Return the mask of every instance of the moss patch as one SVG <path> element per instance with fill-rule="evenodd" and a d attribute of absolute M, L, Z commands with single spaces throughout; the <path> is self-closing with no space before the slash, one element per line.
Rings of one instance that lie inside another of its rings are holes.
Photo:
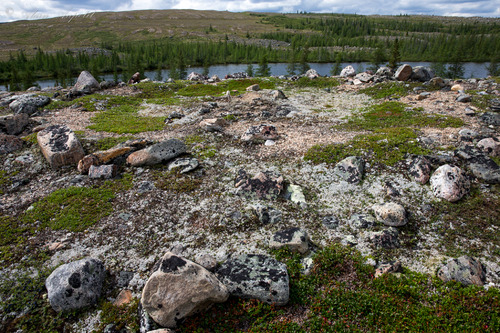
<path fill-rule="evenodd" d="M 307 77 L 301 77 L 301 78 L 291 84 L 293 87 L 302 88 L 310 87 L 317 88 L 332 88 L 337 86 L 340 85 L 340 81 L 338 79 L 325 77 L 321 77 L 314 79 L 310 79 Z"/>
<path fill-rule="evenodd" d="M 157 131 L 163 129 L 164 125 L 164 117 L 148 117 L 137 115 L 137 108 L 135 107 L 125 105 L 113 108 L 109 110 L 101 112 L 91 119 L 93 125 L 88 126 L 88 128 L 97 131 L 110 132 L 120 134 L 129 133 L 134 134 L 149 131 Z"/>
<path fill-rule="evenodd" d="M 138 332 L 140 327 L 139 319 L 137 315 L 138 313 L 139 299 L 134 299 L 130 304 L 126 304 L 121 306 L 114 306 L 111 302 L 105 301 L 99 306 L 102 311 L 100 321 L 99 328 L 93 332 L 97 333 L 104 332 L 107 325 L 112 324 L 114 325 L 114 330 L 118 331 L 123 330 L 127 327 L 127 331 L 134 332 Z"/>
<path fill-rule="evenodd" d="M 202 184 L 202 180 L 191 175 L 185 174 L 181 174 L 178 170 L 166 171 L 156 170 L 152 173 L 155 180 L 155 186 L 160 189 L 167 191 L 171 191 L 177 193 L 185 193 L 192 192 L 199 188 Z"/>
<path fill-rule="evenodd" d="M 398 98 L 403 97 L 408 95 L 412 92 L 414 88 L 419 86 L 425 88 L 425 91 L 433 90 L 437 90 L 440 88 L 429 86 L 425 86 L 425 87 L 418 83 L 389 82 L 385 82 L 383 83 L 379 83 L 369 87 L 359 90 L 359 93 L 362 93 L 377 99 L 394 98 Z"/>

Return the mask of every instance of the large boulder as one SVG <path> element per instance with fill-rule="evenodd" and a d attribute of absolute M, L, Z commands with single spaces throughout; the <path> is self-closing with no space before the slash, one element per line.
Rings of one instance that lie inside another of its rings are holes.
<path fill-rule="evenodd" d="M 0 134 L 0 155 L 7 154 L 22 149 L 23 145 L 23 140 L 15 136 L 11 135 Z"/>
<path fill-rule="evenodd" d="M 395 74 L 394 77 L 399 81 L 406 81 L 411 78 L 412 72 L 412 68 L 411 66 L 407 64 L 403 64 L 397 69 Z"/>
<path fill-rule="evenodd" d="M 232 295 L 244 298 L 250 298 L 257 299 L 268 304 L 285 305 L 289 299 L 289 279 L 286 265 L 269 256 L 250 254 L 245 254 L 236 258 L 228 260 L 221 265 L 217 272 L 220 280 L 225 284 Z"/>
<path fill-rule="evenodd" d="M 356 74 L 356 70 L 350 65 L 348 66 L 347 66 L 343 69 L 342 70 L 340 74 L 341 77 L 354 77 Z"/>
<path fill-rule="evenodd" d="M 431 177 L 430 180 L 431 187 L 433 192 L 436 197 L 444 199 L 448 201 L 453 202 L 460 200 L 465 195 L 469 192 L 470 184 L 464 171 L 456 166 L 445 164 L 438 168 Z"/>
<path fill-rule="evenodd" d="M 430 81 L 434 76 L 434 75 L 433 71 L 429 68 L 422 66 L 417 66 L 413 68 L 413 72 L 411 76 L 411 79 L 416 80 L 422 82 Z"/>
<path fill-rule="evenodd" d="M 284 180 L 282 176 L 270 171 L 260 172 L 251 179 L 243 169 L 240 169 L 234 185 L 237 189 L 237 194 L 248 198 L 252 198 L 273 200 L 278 198 L 283 190 L 284 186 Z"/>
<path fill-rule="evenodd" d="M 490 184 L 500 184 L 500 168 L 493 160 L 486 156 L 478 156 L 471 159 L 467 165 L 468 169 L 470 169 L 474 176 L 483 181 Z"/>
<path fill-rule="evenodd" d="M 334 173 L 350 184 L 357 184 L 361 182 L 363 176 L 364 168 L 364 161 L 361 157 L 355 156 L 350 156 L 341 161 L 337 163 L 334 169 Z"/>
<path fill-rule="evenodd" d="M 0 117 L 0 131 L 9 135 L 16 135 L 20 134 L 29 123 L 29 118 L 28 114 L 22 113 L 14 115 L 9 115 Z"/>
<path fill-rule="evenodd" d="M 25 94 L 16 96 L 14 100 L 9 104 L 9 108 L 11 109 L 14 114 L 24 113 L 30 116 L 38 111 L 39 108 L 45 106 L 50 103 L 51 99 L 46 96 L 41 96 L 33 94 Z"/>
<path fill-rule="evenodd" d="M 44 156 L 52 168 L 56 168 L 67 165 L 76 165 L 84 156 L 83 147 L 73 131 L 68 127 L 64 125 L 52 125 L 37 133 L 37 137 L 38 143 Z"/>
<path fill-rule="evenodd" d="M 227 288 L 211 273 L 201 266 L 193 262 L 169 252 L 162 257 L 157 269 L 148 280 L 142 292 L 141 303 L 143 307 L 155 322 L 162 326 L 167 327 L 174 328 L 179 320 L 206 309 L 214 303 L 218 303 L 225 302 L 229 295 Z"/>
<path fill-rule="evenodd" d="M 481 286 L 484 284 L 486 276 L 484 268 L 480 262 L 468 256 L 462 256 L 462 257 L 451 259 L 443 266 L 438 270 L 437 275 L 439 278 L 445 282 L 451 281 L 452 280 L 457 281 L 466 285 L 476 285 Z"/>
<path fill-rule="evenodd" d="M 490 156 L 494 157 L 496 156 L 500 156 L 500 139 L 491 137 L 489 138 L 485 138 L 481 140 L 477 143 L 477 147 Z"/>
<path fill-rule="evenodd" d="M 92 74 L 87 71 L 82 71 L 79 76 L 76 83 L 72 89 L 73 94 L 78 95 L 86 94 L 90 94 L 96 91 L 100 90 L 100 85 L 98 81 L 92 76 Z"/>
<path fill-rule="evenodd" d="M 63 265 L 54 270 L 45 283 L 48 293 L 48 297 L 50 304 L 54 310 L 58 312 L 79 309 L 97 303 L 100 296 L 105 275 L 105 269 L 103 263 L 97 259 L 87 258 Z"/>
<path fill-rule="evenodd" d="M 185 144 L 181 141 L 177 139 L 170 139 L 153 145 L 147 148 L 137 151 L 133 153 L 128 156 L 127 161 L 130 165 L 135 166 L 153 165 L 168 161 L 186 152 L 187 148 Z"/>
<path fill-rule="evenodd" d="M 375 204 L 372 208 L 378 221 L 381 221 L 384 225 L 396 227 L 399 226 L 404 226 L 407 222 L 407 215 L 404 207 L 399 204 L 392 202 L 380 204 Z"/>
<path fill-rule="evenodd" d="M 319 77 L 320 77 L 320 76 L 317 71 L 313 69 L 309 69 L 304 75 L 310 79 L 315 79 Z"/>

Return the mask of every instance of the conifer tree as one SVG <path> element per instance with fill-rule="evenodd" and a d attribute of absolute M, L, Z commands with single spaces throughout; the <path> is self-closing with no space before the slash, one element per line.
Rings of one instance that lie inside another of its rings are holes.
<path fill-rule="evenodd" d="M 395 69 L 399 66 L 399 62 L 401 59 L 401 57 L 399 47 L 399 43 L 398 38 L 396 38 L 393 44 L 389 61 L 389 65 L 388 67 L 394 70 Z"/>
<path fill-rule="evenodd" d="M 270 76 L 270 68 L 268 64 L 267 55 L 268 54 L 264 54 L 261 58 L 260 63 L 259 61 L 259 66 L 257 70 L 257 76 L 263 77 L 267 77 Z"/>

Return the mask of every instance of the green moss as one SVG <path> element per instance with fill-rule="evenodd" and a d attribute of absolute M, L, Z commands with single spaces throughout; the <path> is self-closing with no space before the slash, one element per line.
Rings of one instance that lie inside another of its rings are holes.
<path fill-rule="evenodd" d="M 153 176 L 156 181 L 155 186 L 160 189 L 167 191 L 171 191 L 177 193 L 187 193 L 192 192 L 199 188 L 202 184 L 202 180 L 197 178 L 194 176 L 186 174 L 181 174 L 178 170 L 166 171 L 156 170 L 153 172 Z"/>
<path fill-rule="evenodd" d="M 108 189 L 77 187 L 71 187 L 63 189 L 57 190 L 48 196 L 33 204 L 33 208 L 27 211 L 23 217 L 24 224 L 33 225 L 38 221 L 42 227 L 47 227 L 56 230 L 62 229 L 77 232 L 84 230 L 96 223 L 103 218 L 111 214 L 113 207 L 111 201 L 114 197 L 113 191 Z"/>
<path fill-rule="evenodd" d="M 340 81 L 338 79 L 325 77 L 321 77 L 314 79 L 310 79 L 307 77 L 301 77 L 296 81 L 292 83 L 292 86 L 299 88 L 313 87 L 314 88 L 331 88 L 340 85 Z"/>
<path fill-rule="evenodd" d="M 105 301 L 99 306 L 102 311 L 99 325 L 99 329 L 95 333 L 103 332 L 107 325 L 113 324 L 116 331 L 119 331 L 127 328 L 127 331 L 138 332 L 140 327 L 139 319 L 137 315 L 138 313 L 139 299 L 134 299 L 130 304 L 126 304 L 121 306 L 114 306 L 111 302 Z"/>
<path fill-rule="evenodd" d="M 93 125 L 88 126 L 88 128 L 97 131 L 111 132 L 120 134 L 129 133 L 134 134 L 149 131 L 157 131 L 163 129 L 164 125 L 164 117 L 151 117 L 141 116 L 137 114 L 137 109 L 138 108 L 126 105 L 124 106 L 115 107 L 109 110 L 101 112 L 91 119 Z"/>
<path fill-rule="evenodd" d="M 333 244 L 315 254 L 313 267 L 309 276 L 299 275 L 301 256 L 285 251 L 274 252 L 278 258 L 286 262 L 290 279 L 290 301 L 286 306 L 280 307 L 265 304 L 255 300 L 230 299 L 227 303 L 216 305 L 205 313 L 187 319 L 178 329 L 182 332 L 235 332 L 244 330 L 248 332 L 391 332 L 405 331 L 420 332 L 477 331 L 497 331 L 500 327 L 500 291 L 495 288 L 486 289 L 473 286 L 466 287 L 456 283 L 443 283 L 434 277 L 405 270 L 401 275 L 387 274 L 374 280 L 374 268 L 364 263 L 364 258 L 356 251 L 337 244 Z"/>
<path fill-rule="evenodd" d="M 188 85 L 183 88 L 179 89 L 177 93 L 180 96 L 191 97 L 214 96 L 219 96 L 228 91 L 235 91 L 239 94 L 244 93 L 247 87 L 252 86 L 250 85 L 259 84 L 260 89 L 274 89 L 276 85 L 274 80 L 266 79 L 243 79 L 239 80 L 226 80 L 216 84 L 204 84 L 200 83 Z"/>
<path fill-rule="evenodd" d="M 432 114 L 424 114 L 422 109 L 411 109 L 401 102 L 390 101 L 385 103 L 370 106 L 362 110 L 360 115 L 356 116 L 344 124 L 337 126 L 338 129 L 353 130 L 374 130 L 393 127 L 415 127 L 419 128 L 426 127 L 443 128 L 452 127 L 457 128 L 464 125 L 463 121 L 459 118 Z"/>
<path fill-rule="evenodd" d="M 419 85 L 414 83 L 392 82 L 386 82 L 384 83 L 379 83 L 369 87 L 359 90 L 359 93 L 362 93 L 377 99 L 382 99 L 390 97 L 395 98 L 403 97 L 407 95 L 412 92 L 415 87 Z"/>
<path fill-rule="evenodd" d="M 184 138 L 184 142 L 187 144 L 185 145 L 192 145 L 203 142 L 205 140 L 202 136 L 195 134 L 187 136 Z"/>
<path fill-rule="evenodd" d="M 479 91 L 474 91 L 470 90 L 472 91 L 467 91 L 468 94 L 472 95 L 471 104 L 477 108 L 481 111 L 486 112 L 484 111 L 489 111 L 489 107 L 491 99 L 495 99 L 498 97 L 495 95 L 483 95 L 479 94 L 478 95 Z"/>
<path fill-rule="evenodd" d="M 37 132 L 35 132 L 23 137 L 22 136 L 22 140 L 32 145 L 36 145 L 38 143 L 37 138 Z"/>
<path fill-rule="evenodd" d="M 406 128 L 400 128 L 396 127 L 379 130 L 373 134 L 363 135 L 358 135 L 351 141 L 341 144 L 316 145 L 310 148 L 305 154 L 304 159 L 315 163 L 322 163 L 335 164 L 341 160 L 349 156 L 363 155 L 367 158 L 375 162 L 388 165 L 392 165 L 404 159 L 406 154 L 415 154 L 419 155 L 429 153 L 429 151 L 421 147 L 417 141 L 417 135 L 414 130 Z"/>

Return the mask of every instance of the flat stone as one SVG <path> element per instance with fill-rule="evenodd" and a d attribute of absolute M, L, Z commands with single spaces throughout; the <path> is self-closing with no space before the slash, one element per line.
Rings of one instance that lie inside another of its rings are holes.
<path fill-rule="evenodd" d="M 155 322 L 164 327 L 175 328 L 178 322 L 184 318 L 207 309 L 214 303 L 218 303 L 225 302 L 229 295 L 227 288 L 211 273 L 201 266 L 191 261 L 172 253 L 168 252 L 162 258 L 157 269 L 148 280 L 142 292 L 141 303 L 143 307 Z"/>
<path fill-rule="evenodd" d="M 23 148 L 24 142 L 24 141 L 16 136 L 12 135 L 0 134 L 0 155 L 9 154 L 9 153 L 17 151 Z"/>
<path fill-rule="evenodd" d="M 431 177 L 430 180 L 431 187 L 433 192 L 436 197 L 444 199 L 448 201 L 453 202 L 460 200 L 465 195 L 469 192 L 470 184 L 464 171 L 456 166 L 445 164 L 437 169 Z"/>
<path fill-rule="evenodd" d="M 165 141 L 155 144 L 147 148 L 134 152 L 128 156 L 127 163 L 135 167 L 147 165 L 153 165 L 168 161 L 186 152 L 187 148 L 185 144 L 181 141 L 177 139 L 170 139 Z"/>
<path fill-rule="evenodd" d="M 277 249 L 286 248 L 293 252 L 306 253 L 309 248 L 309 237 L 306 231 L 296 227 L 280 231 L 274 234 L 269 242 L 269 247 L 273 249 Z"/>
<path fill-rule="evenodd" d="M 44 156 L 52 168 L 56 168 L 67 165 L 76 165 L 84 156 L 83 147 L 73 131 L 64 125 L 52 125 L 39 132 L 37 136 L 38 144 Z"/>
<path fill-rule="evenodd" d="M 456 99 L 457 102 L 466 103 L 471 102 L 472 98 L 470 95 L 464 94 L 460 94 Z"/>
<path fill-rule="evenodd" d="M 322 223 L 326 228 L 331 229 L 336 229 L 339 225 L 339 219 L 335 216 L 332 215 L 322 216 Z"/>
<path fill-rule="evenodd" d="M 250 298 L 257 299 L 268 304 L 283 305 L 287 304 L 289 299 L 289 279 L 286 265 L 271 257 L 253 254 L 245 254 L 233 259 L 230 259 L 223 263 L 217 271 L 217 275 L 221 281 L 226 285 L 231 295 L 244 298 Z"/>
<path fill-rule="evenodd" d="M 181 169 L 179 173 L 186 173 L 191 171 L 195 169 L 199 166 L 199 161 L 195 158 L 181 158 L 175 160 L 169 164 L 168 169 L 170 171 L 177 169 Z"/>
<path fill-rule="evenodd" d="M 480 286 L 484 285 L 486 277 L 486 273 L 484 268 L 482 264 L 478 261 L 468 256 L 464 256 L 454 259 L 450 259 L 447 263 L 438 270 L 437 275 L 440 279 L 446 282 L 453 280 L 462 283 L 466 285 L 475 285 Z"/>
<path fill-rule="evenodd" d="M 406 211 L 403 206 L 397 203 L 391 202 L 381 204 L 376 204 L 372 206 L 374 212 L 377 220 L 381 221 L 384 225 L 396 227 L 406 225 L 407 221 L 407 215 Z"/>
<path fill-rule="evenodd" d="M 87 306 L 97 303 L 100 296 L 105 275 L 105 269 L 103 263 L 96 259 L 89 258 L 76 261 L 60 266 L 53 271 L 47 279 L 45 283 L 48 293 L 49 302 L 52 308 L 57 312 L 80 309 Z"/>
<path fill-rule="evenodd" d="M 89 169 L 89 178 L 98 179 L 110 179 L 116 177 L 116 176 L 118 172 L 118 166 L 113 164 L 109 165 L 98 165 L 100 166 L 91 165 Z"/>

